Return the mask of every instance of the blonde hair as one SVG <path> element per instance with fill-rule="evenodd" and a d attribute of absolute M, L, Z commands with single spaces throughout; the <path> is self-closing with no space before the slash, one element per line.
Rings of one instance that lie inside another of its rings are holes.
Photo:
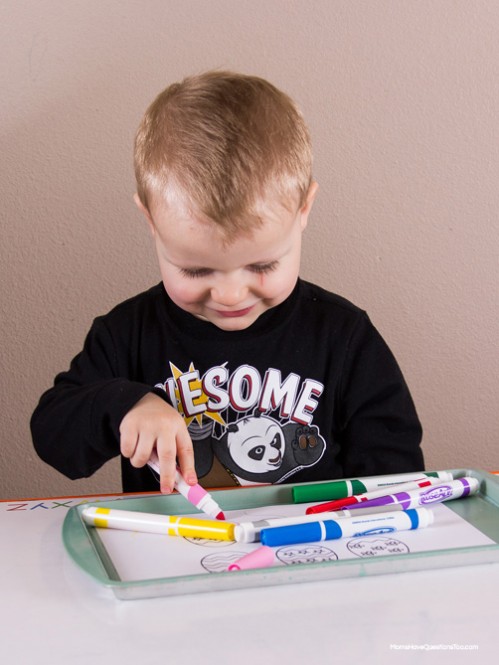
<path fill-rule="evenodd" d="M 143 205 L 149 210 L 152 199 L 158 196 L 169 202 L 178 194 L 229 233 L 243 228 L 254 213 L 253 206 L 271 192 L 283 200 L 293 198 L 299 206 L 304 203 L 311 181 L 312 156 L 309 133 L 301 113 L 289 97 L 264 79 L 225 71 L 212 71 L 185 79 L 168 87 L 160 93 L 147 110 L 136 134 L 134 158 L 138 195 Z"/>

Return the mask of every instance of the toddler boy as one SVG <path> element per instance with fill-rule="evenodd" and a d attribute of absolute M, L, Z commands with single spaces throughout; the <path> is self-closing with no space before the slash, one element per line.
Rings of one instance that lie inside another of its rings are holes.
<path fill-rule="evenodd" d="M 318 188 L 313 180 L 310 140 L 306 125 L 290 98 L 263 79 L 227 72 L 209 72 L 167 87 L 149 107 L 137 132 L 135 144 L 136 202 L 148 222 L 157 254 L 162 282 L 95 320 L 81 352 L 42 397 L 31 422 L 34 445 L 41 458 L 71 478 L 87 477 L 111 458 L 121 453 L 124 492 L 158 490 L 158 482 L 146 463 L 155 450 L 159 458 L 162 492 L 172 492 L 176 462 L 187 482 L 215 486 L 238 484 L 298 482 L 422 470 L 421 429 L 409 391 L 396 361 L 365 313 L 349 302 L 299 278 L 301 241 Z"/>

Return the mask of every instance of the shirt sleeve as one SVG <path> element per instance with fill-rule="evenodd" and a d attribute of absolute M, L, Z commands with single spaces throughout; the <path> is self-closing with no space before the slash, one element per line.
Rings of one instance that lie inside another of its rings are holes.
<path fill-rule="evenodd" d="M 35 450 L 43 460 L 71 479 L 88 477 L 110 459 L 119 454 L 119 426 L 124 415 L 147 393 L 154 391 L 152 387 L 142 383 L 129 380 L 119 374 L 117 356 L 112 337 L 102 319 L 96 319 L 85 341 L 84 348 L 72 361 L 69 370 L 56 375 L 53 387 L 44 393 L 31 418 L 31 430 Z"/>
<path fill-rule="evenodd" d="M 410 393 L 401 371 L 391 351 L 366 314 L 362 313 L 361 319 L 351 337 L 343 368 L 340 392 L 341 407 L 338 412 L 342 414 L 340 426 L 341 458 L 344 476 L 349 477 L 417 471 L 424 470 L 424 461 L 421 448 L 422 428 Z"/>

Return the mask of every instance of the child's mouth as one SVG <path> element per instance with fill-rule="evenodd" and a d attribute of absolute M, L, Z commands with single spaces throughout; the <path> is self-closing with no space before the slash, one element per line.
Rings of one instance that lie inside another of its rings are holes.
<path fill-rule="evenodd" d="M 246 315 L 252 310 L 253 306 L 251 306 L 240 310 L 222 311 L 217 310 L 217 314 L 218 314 L 223 317 L 228 318 L 233 318 L 242 317 Z"/>

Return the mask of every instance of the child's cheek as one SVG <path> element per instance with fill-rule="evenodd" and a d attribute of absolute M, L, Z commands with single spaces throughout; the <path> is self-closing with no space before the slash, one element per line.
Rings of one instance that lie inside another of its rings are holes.
<path fill-rule="evenodd" d="M 182 280 L 182 282 L 175 284 L 174 288 L 177 299 L 187 303 L 195 303 L 205 299 L 206 297 L 206 289 L 203 288 L 201 284 L 194 283 L 187 283 Z"/>

